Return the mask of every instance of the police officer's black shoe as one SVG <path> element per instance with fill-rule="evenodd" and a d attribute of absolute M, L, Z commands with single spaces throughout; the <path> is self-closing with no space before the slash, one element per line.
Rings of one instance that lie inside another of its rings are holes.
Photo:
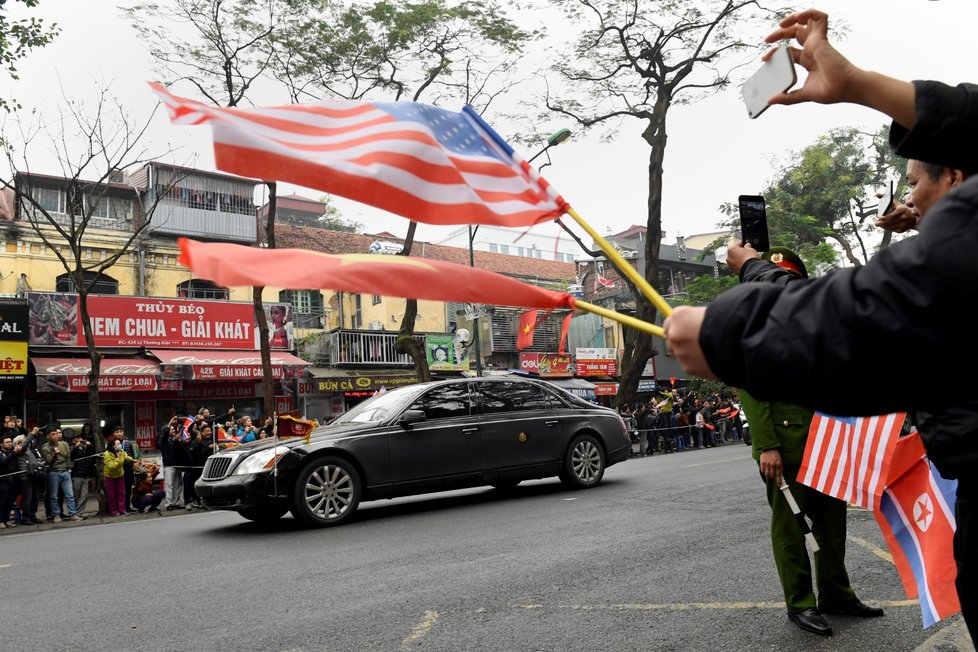
<path fill-rule="evenodd" d="M 795 624 L 801 629 L 812 633 L 824 636 L 831 636 L 833 632 L 830 625 L 816 608 L 809 608 L 797 613 L 788 613 L 789 620 Z"/>

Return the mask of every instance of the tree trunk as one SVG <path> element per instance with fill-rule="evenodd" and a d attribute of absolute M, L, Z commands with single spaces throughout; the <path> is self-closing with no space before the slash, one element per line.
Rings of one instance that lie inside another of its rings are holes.
<path fill-rule="evenodd" d="M 102 355 L 96 347 L 88 310 L 88 287 L 84 283 L 84 275 L 78 269 L 75 284 L 79 290 L 78 295 L 80 320 L 86 343 L 86 347 L 90 362 L 90 370 L 88 374 L 87 391 L 89 418 L 95 438 L 95 451 L 100 454 L 105 451 L 105 439 L 101 424 L 100 395 L 98 382 L 100 378 Z M 106 513 L 107 504 L 102 473 L 95 473 L 95 491 L 100 515 Z"/>
<path fill-rule="evenodd" d="M 414 336 L 414 328 L 417 316 L 417 299 L 407 299 L 404 313 L 395 343 L 395 351 L 399 353 L 405 353 L 411 356 L 419 382 L 426 382 L 430 380 L 430 371 L 428 366 L 426 352 Z M 408 230 L 401 253 L 399 255 L 410 256 L 417 224 L 413 219 L 409 224 Z"/>
<path fill-rule="evenodd" d="M 651 286 L 661 293 L 658 283 L 661 233 L 662 180 L 664 153 L 666 146 L 666 116 L 670 100 L 665 92 L 660 92 L 648 125 L 643 133 L 643 137 L 651 148 L 648 172 L 649 184 L 649 194 L 647 208 L 647 229 L 645 247 L 645 265 L 644 276 Z M 634 401 L 642 371 L 650 358 L 657 354 L 651 335 L 643 331 L 635 331 L 625 338 L 626 344 L 622 364 L 617 404 Z M 653 324 L 657 310 L 640 292 L 636 299 L 636 317 Z"/>
<path fill-rule="evenodd" d="M 263 408 L 262 415 L 263 419 L 271 416 L 275 413 L 274 392 L 274 382 L 272 367 L 268 323 L 263 305 L 262 294 L 264 287 L 253 287 L 253 302 L 256 322 L 258 327 L 263 380 Z M 276 244 L 275 240 L 276 192 L 277 183 L 273 181 L 265 181 L 270 193 L 268 214 L 266 224 L 266 241 L 269 249 L 274 249 Z"/>

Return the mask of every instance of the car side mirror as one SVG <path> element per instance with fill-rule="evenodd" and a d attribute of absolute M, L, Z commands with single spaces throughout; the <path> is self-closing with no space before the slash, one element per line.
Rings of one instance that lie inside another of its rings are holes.
<path fill-rule="evenodd" d="M 403 428 L 409 428 L 414 423 L 426 421 L 426 415 L 424 411 L 420 410 L 408 410 L 403 413 L 399 423 Z"/>

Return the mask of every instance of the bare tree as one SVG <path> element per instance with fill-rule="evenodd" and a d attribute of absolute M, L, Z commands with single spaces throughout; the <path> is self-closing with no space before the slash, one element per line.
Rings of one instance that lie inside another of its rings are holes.
<path fill-rule="evenodd" d="M 103 356 L 96 346 L 88 310 L 88 298 L 103 276 L 143 239 L 152 222 L 156 207 L 155 201 L 134 218 L 131 228 L 122 217 L 139 205 L 137 188 L 120 192 L 122 171 L 144 164 L 165 154 L 150 155 L 141 143 L 153 116 L 139 123 L 132 122 L 130 111 L 109 94 L 108 89 L 101 89 L 95 105 L 89 108 L 79 101 L 67 98 L 59 108 L 57 119 L 46 125 L 40 118 L 28 125 L 18 121 L 17 146 L 4 134 L 4 150 L 13 178 L 0 183 L 15 193 L 21 216 L 62 265 L 78 297 L 78 308 L 90 363 L 87 385 L 89 419 L 94 425 L 97 452 L 105 451 L 104 434 L 98 426 L 101 416 L 98 380 Z M 44 205 L 37 190 L 39 175 L 31 171 L 30 154 L 41 149 L 53 151 L 61 167 L 59 186 L 64 187 L 64 203 L 56 208 Z M 118 248 L 96 260 L 84 255 L 98 231 L 107 228 L 125 233 Z M 104 495 L 99 479 L 99 505 L 105 507 Z"/>
<path fill-rule="evenodd" d="M 287 83 L 293 100 L 330 98 L 426 101 L 433 104 L 460 100 L 484 112 L 497 97 L 513 89 L 518 82 L 509 76 L 526 42 L 537 37 L 537 33 L 521 29 L 493 2 L 461 2 L 450 6 L 442 0 L 423 0 L 415 2 L 385 0 L 369 4 L 329 7 L 294 25 L 274 47 L 276 76 Z M 431 379 L 425 351 L 414 335 L 418 301 L 408 299 L 395 349 L 412 357 L 420 381 Z M 401 255 L 411 255 L 417 223 L 409 222 Z"/>
<path fill-rule="evenodd" d="M 545 101 L 548 111 L 571 118 L 584 128 L 617 123 L 630 117 L 644 122 L 642 137 L 650 147 L 648 170 L 647 231 L 645 250 L 645 278 L 659 290 L 658 263 L 661 236 L 662 176 L 667 140 L 666 120 L 672 106 L 688 102 L 730 86 L 732 72 L 749 60 L 741 54 L 756 48 L 738 37 L 737 28 L 749 20 L 758 25 L 770 25 L 775 13 L 753 0 L 672 0 L 664 3 L 645 0 L 557 0 L 557 4 L 578 27 L 580 36 L 569 50 L 556 56 L 553 69 L 562 83 L 559 93 L 548 90 Z M 618 402 L 634 402 L 641 371 L 651 356 L 658 354 L 648 333 L 626 330 L 624 360 Z M 652 323 L 657 311 L 644 297 L 635 292 L 637 317 Z"/>
<path fill-rule="evenodd" d="M 284 0 L 169 0 L 164 2 L 142 3 L 126 10 L 126 14 L 158 65 L 159 70 L 171 84 L 188 83 L 213 104 L 233 107 L 244 101 L 255 82 L 269 71 L 274 53 L 270 44 L 304 3 Z M 263 287 L 253 287 L 252 298 L 258 331 L 263 374 L 263 412 L 266 416 L 274 414 L 274 384 L 267 318 L 262 301 Z M 264 230 L 267 247 L 275 248 L 276 183 L 265 180 L 270 191 L 269 208 Z"/>

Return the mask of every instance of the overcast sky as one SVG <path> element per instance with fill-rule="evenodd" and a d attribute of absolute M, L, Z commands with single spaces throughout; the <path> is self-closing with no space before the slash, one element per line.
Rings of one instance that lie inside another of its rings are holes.
<path fill-rule="evenodd" d="M 722 217 L 717 208 L 741 194 L 759 193 L 778 165 L 830 128 L 853 126 L 875 131 L 885 120 L 871 110 L 849 106 L 773 107 L 756 120 L 748 119 L 736 88 L 689 106 L 675 106 L 669 114 L 662 224 L 671 243 L 677 234 L 687 236 L 712 231 Z M 147 54 L 116 6 L 126 1 L 44 0 L 33 14 L 57 21 L 64 31 L 52 45 L 34 52 L 19 66 L 22 79 L 11 87 L 26 110 L 47 110 L 62 99 L 62 87 L 69 96 L 92 98 L 95 83 L 107 83 L 134 115 L 148 115 L 156 102 L 144 82 L 155 77 Z M 825 0 L 813 5 L 848 23 L 850 31 L 838 44 L 843 53 L 860 66 L 906 79 L 927 78 L 949 82 L 976 81 L 978 5 L 974 0 Z M 625 122 L 612 142 L 599 143 L 598 134 L 578 135 L 551 151 L 553 164 L 544 170 L 544 175 L 600 233 L 646 222 L 648 147 L 640 138 L 641 122 Z M 172 126 L 161 109 L 154 121 L 148 142 L 159 151 L 178 145 L 177 162 L 213 170 L 210 128 Z M 407 220 L 346 200 L 337 201 L 345 217 L 363 222 L 368 232 L 387 230 L 403 236 Z M 31 155 L 31 169 L 57 175 L 61 169 L 40 150 Z M 456 227 L 419 226 L 418 237 L 436 242 Z M 287 185 L 281 193 L 294 192 L 316 198 L 323 193 Z M 488 121 L 504 135 L 513 130 L 487 114 Z M 536 227 L 536 232 L 558 234 L 558 227 L 549 224 Z M 758 26 L 757 37 L 759 42 L 772 26 Z M 193 96 L 189 85 L 175 89 L 175 93 Z M 285 98 L 273 97 L 263 103 L 282 103 Z M 522 151 L 527 159 L 535 152 Z"/>

